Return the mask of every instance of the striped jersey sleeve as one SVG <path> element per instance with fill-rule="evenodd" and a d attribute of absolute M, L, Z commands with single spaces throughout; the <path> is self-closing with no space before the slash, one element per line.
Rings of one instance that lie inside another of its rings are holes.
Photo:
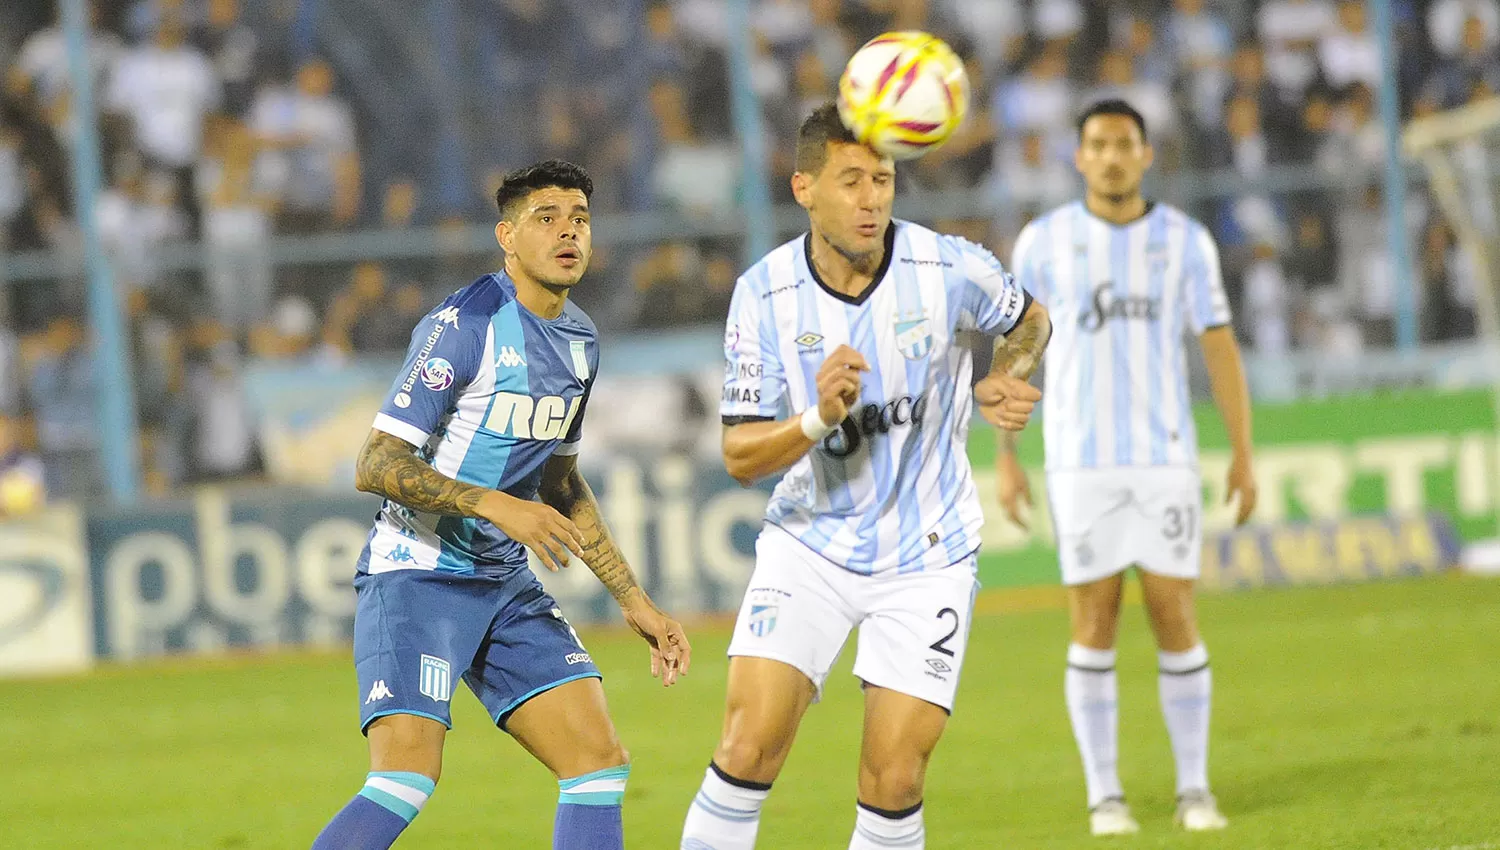
<path fill-rule="evenodd" d="M 987 249 L 959 237 L 944 236 L 957 253 L 959 274 L 954 275 L 959 287 L 955 301 L 958 307 L 956 327 L 961 330 L 976 330 L 989 335 L 1002 335 L 1009 332 L 1021 318 L 1030 302 L 1030 297 L 1016 280 Z"/>
<path fill-rule="evenodd" d="M 446 302 L 439 309 L 425 317 L 414 329 L 402 370 L 388 392 L 374 423 L 374 428 L 393 435 L 415 446 L 422 446 L 455 408 L 459 398 L 478 373 L 484 354 L 489 324 L 486 316 L 464 313 L 457 304 Z"/>
<path fill-rule="evenodd" d="M 1016 241 L 1012 251 L 1011 269 L 1017 281 L 1026 294 L 1045 305 L 1048 299 L 1045 290 L 1045 281 L 1040 273 L 1042 248 L 1038 243 L 1038 225 L 1032 223 L 1023 228 Z"/>
<path fill-rule="evenodd" d="M 777 330 L 759 289 L 753 284 L 751 275 L 757 270 L 753 269 L 738 281 L 732 299 L 724 340 L 725 372 L 720 411 L 724 423 L 776 419 L 782 412 L 786 390 L 786 380 L 778 351 Z"/>
<path fill-rule="evenodd" d="M 1201 334 L 1208 329 L 1229 324 L 1233 320 L 1223 285 L 1218 249 L 1206 228 L 1194 221 L 1185 237 L 1183 265 L 1184 275 L 1183 303 L 1187 324 L 1195 334 Z"/>

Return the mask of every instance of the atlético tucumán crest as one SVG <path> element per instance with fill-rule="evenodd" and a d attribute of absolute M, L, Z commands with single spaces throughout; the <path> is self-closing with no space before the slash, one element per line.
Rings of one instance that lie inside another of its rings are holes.
<path fill-rule="evenodd" d="M 909 360 L 918 360 L 924 358 L 932 348 L 932 341 L 930 323 L 925 314 L 914 318 L 897 320 L 895 324 L 896 345 L 901 354 Z"/>

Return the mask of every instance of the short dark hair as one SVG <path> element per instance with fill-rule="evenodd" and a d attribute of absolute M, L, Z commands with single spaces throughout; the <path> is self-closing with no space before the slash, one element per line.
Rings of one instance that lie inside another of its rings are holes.
<path fill-rule="evenodd" d="M 1143 141 L 1147 141 L 1147 130 L 1144 118 L 1135 108 L 1122 99 L 1107 99 L 1093 103 L 1079 117 L 1077 123 L 1078 136 L 1081 142 L 1083 136 L 1084 126 L 1090 118 L 1100 115 L 1110 115 L 1123 116 L 1131 119 L 1139 128 Z"/>
<path fill-rule="evenodd" d="M 502 219 L 508 219 L 515 212 L 514 205 L 536 190 L 553 187 L 582 191 L 586 199 L 591 198 L 594 188 L 591 178 L 583 168 L 570 162 L 554 159 L 550 159 L 507 173 L 503 178 L 495 196 L 496 204 Z"/>
<path fill-rule="evenodd" d="M 815 109 L 801 124 L 798 131 L 794 167 L 796 171 L 815 175 L 819 173 L 828 160 L 828 144 L 833 143 L 858 144 L 858 140 L 844 124 L 834 103 L 828 102 Z"/>

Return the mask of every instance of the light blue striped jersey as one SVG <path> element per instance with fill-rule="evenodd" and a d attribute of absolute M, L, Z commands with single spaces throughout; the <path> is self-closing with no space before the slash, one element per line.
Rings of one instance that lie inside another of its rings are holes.
<path fill-rule="evenodd" d="M 767 521 L 782 527 L 829 560 L 853 572 L 916 571 L 957 563 L 978 548 L 982 516 L 965 448 L 971 414 L 972 354 L 954 339 L 957 330 L 975 330 L 994 335 L 1007 333 L 1022 317 L 1030 301 L 993 255 L 976 244 L 903 221 L 893 221 L 886 235 L 885 263 L 862 295 L 854 299 L 826 288 L 810 264 L 807 234 L 772 251 L 740 278 L 734 291 L 725 338 L 726 372 L 720 411 L 726 424 L 796 415 L 817 403 L 816 373 L 827 357 L 843 343 L 861 352 L 870 365 L 859 400 L 839 430 L 793 465 L 779 482 L 767 507 Z"/>
<path fill-rule="evenodd" d="M 1018 237 L 1011 267 L 1029 293 L 1048 308 L 1054 329 L 1045 357 L 1043 429 L 1048 470 L 1149 466 L 1196 466 L 1197 454 L 1183 338 L 1186 329 L 1196 334 L 1232 321 L 1223 289 L 1217 248 L 1204 226 L 1166 204 L 1153 204 L 1142 218 L 1125 225 L 1114 225 L 1091 214 L 1080 200 L 1031 221 Z"/>
<path fill-rule="evenodd" d="M 529 500 L 536 496 L 545 462 L 552 456 L 578 453 L 584 410 L 598 367 L 597 331 L 586 313 L 568 302 L 559 318 L 548 320 L 533 314 L 517 300 L 513 282 L 503 272 L 486 276 L 450 296 L 415 328 L 405 363 L 375 419 L 374 427 L 421 448 L 419 455 L 443 475 Z M 388 500 L 383 503 L 358 564 L 359 572 L 379 573 L 400 568 L 499 575 L 527 566 L 527 551 L 488 521 L 420 513 Z"/>

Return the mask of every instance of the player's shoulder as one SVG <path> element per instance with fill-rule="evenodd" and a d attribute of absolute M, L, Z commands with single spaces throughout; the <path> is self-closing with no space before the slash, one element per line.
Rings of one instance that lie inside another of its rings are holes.
<path fill-rule="evenodd" d="M 970 264 L 976 261 L 988 266 L 1000 266 L 1000 261 L 988 247 L 962 236 L 940 232 L 912 222 L 900 221 L 897 241 L 898 257 L 901 261 L 919 265 L 936 262 L 941 265 L 945 272 L 952 271 L 961 275 L 968 273 Z"/>
<path fill-rule="evenodd" d="M 442 321 L 463 331 L 478 330 L 486 325 L 506 304 L 515 299 L 514 287 L 507 287 L 499 274 L 487 274 L 452 293 L 428 314 L 428 318 Z"/>
<path fill-rule="evenodd" d="M 562 318 L 565 322 L 575 325 L 597 340 L 598 334 L 597 326 L 587 312 L 580 307 L 571 300 L 566 300 L 564 304 Z"/>
<path fill-rule="evenodd" d="M 804 249 L 803 244 L 807 234 L 802 234 L 774 248 L 746 270 L 736 281 L 736 290 L 742 289 L 763 295 L 767 293 L 779 282 L 784 285 L 789 277 L 796 277 L 798 258 Z"/>
<path fill-rule="evenodd" d="M 1170 204 L 1159 202 L 1154 202 L 1152 207 L 1151 214 L 1160 217 L 1167 229 L 1180 229 L 1191 237 L 1199 238 L 1210 237 L 1210 232 L 1205 225 L 1184 211 Z"/>

